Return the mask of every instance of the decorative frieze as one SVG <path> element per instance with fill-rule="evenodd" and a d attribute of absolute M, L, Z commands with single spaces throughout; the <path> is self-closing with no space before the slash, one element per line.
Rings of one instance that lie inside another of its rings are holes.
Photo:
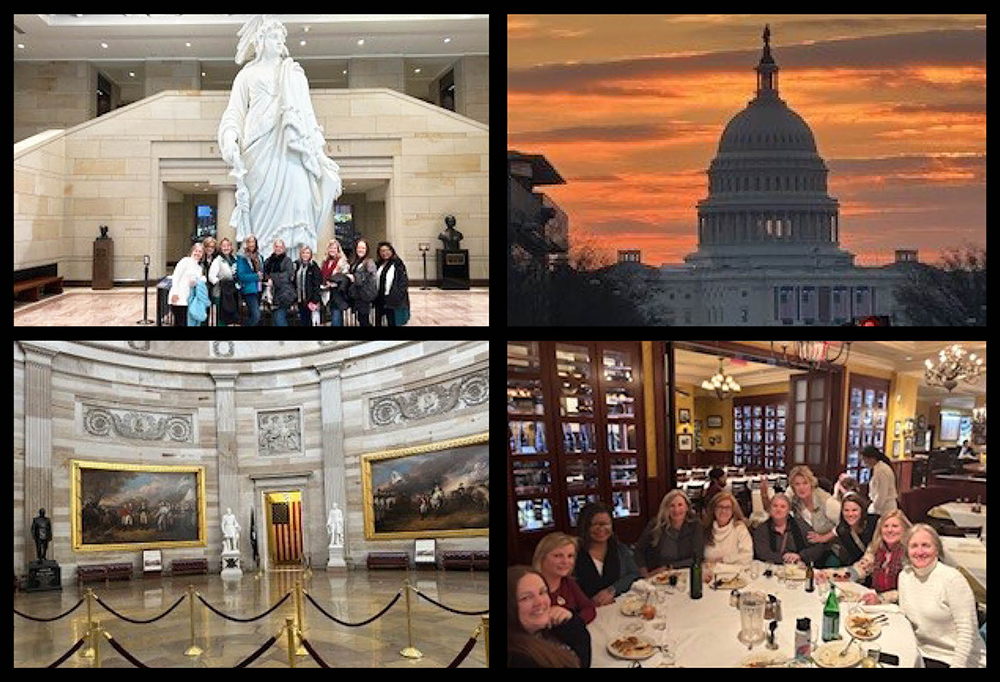
<path fill-rule="evenodd" d="M 292 454 L 302 454 L 302 428 L 301 409 L 297 407 L 289 409 L 258 411 L 257 416 L 257 428 L 258 450 L 259 455 L 264 456 Z"/>
<path fill-rule="evenodd" d="M 140 410 L 120 409 L 89 405 L 83 405 L 83 427 L 85 432 L 91 435 L 106 438 L 121 438 L 146 441 L 163 441 L 185 443 L 194 443 L 193 416 L 189 414 L 161 413 Z"/>
<path fill-rule="evenodd" d="M 423 419 L 444 414 L 460 408 L 487 404 L 489 395 L 489 369 L 482 369 L 449 380 L 426 386 L 389 395 L 370 399 L 369 404 L 369 413 L 371 424 L 376 427 Z"/>

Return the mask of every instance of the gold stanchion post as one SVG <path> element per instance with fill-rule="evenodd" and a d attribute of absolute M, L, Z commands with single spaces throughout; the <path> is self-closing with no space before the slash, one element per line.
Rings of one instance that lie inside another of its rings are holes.
<path fill-rule="evenodd" d="M 286 617 L 285 622 L 285 629 L 287 630 L 288 652 L 289 664 L 291 668 L 295 668 L 295 638 L 293 629 L 294 627 L 294 619 L 290 617 Z"/>
<path fill-rule="evenodd" d="M 92 603 L 94 596 L 91 588 L 87 587 L 85 594 L 87 602 L 87 627 L 88 633 L 87 638 L 88 642 L 81 655 L 83 658 L 94 658 L 95 654 L 93 646 L 93 638 L 92 636 L 94 624 L 92 617 Z"/>
<path fill-rule="evenodd" d="M 413 646 L 412 633 L 410 593 L 410 582 L 407 577 L 405 581 L 406 599 L 406 609 L 407 631 L 409 646 L 403 649 L 400 654 L 405 657 L 415 659 L 422 658 L 423 654 Z"/>
<path fill-rule="evenodd" d="M 296 615 L 297 621 L 297 631 L 299 634 L 299 642 L 304 632 L 303 607 L 302 582 L 301 578 L 297 578 L 295 588 Z M 295 651 L 296 656 L 306 656 L 307 652 L 300 642 Z"/>
<path fill-rule="evenodd" d="M 99 651 L 100 643 L 100 622 L 96 621 L 93 627 L 91 644 L 94 651 L 94 667 L 99 668 L 101 667 L 101 660 Z"/>
<path fill-rule="evenodd" d="M 190 646 L 185 652 L 185 656 L 198 656 L 203 653 L 203 649 L 197 646 L 195 642 L 195 591 L 192 583 L 188 585 L 188 596 L 190 603 Z"/>
<path fill-rule="evenodd" d="M 489 616 L 482 616 L 482 629 L 484 636 L 484 643 L 486 659 L 486 666 L 489 667 Z"/>

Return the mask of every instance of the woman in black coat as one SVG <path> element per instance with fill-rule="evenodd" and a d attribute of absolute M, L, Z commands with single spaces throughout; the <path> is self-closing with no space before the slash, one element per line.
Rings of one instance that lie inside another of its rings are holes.
<path fill-rule="evenodd" d="M 387 242 L 381 242 L 378 246 L 377 253 L 378 293 L 375 300 L 376 320 L 376 326 L 382 326 L 382 320 L 384 315 L 386 320 L 386 326 L 401 326 L 409 320 L 408 278 L 405 266 L 401 260 L 396 254 L 391 244 Z"/>

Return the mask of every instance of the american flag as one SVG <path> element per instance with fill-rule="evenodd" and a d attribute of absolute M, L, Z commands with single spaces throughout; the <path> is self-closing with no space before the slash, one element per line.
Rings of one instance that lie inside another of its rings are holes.
<path fill-rule="evenodd" d="M 297 501 L 274 503 L 271 506 L 271 528 L 275 559 L 279 562 L 299 562 L 302 554 L 301 537 L 302 533 L 301 504 Z"/>

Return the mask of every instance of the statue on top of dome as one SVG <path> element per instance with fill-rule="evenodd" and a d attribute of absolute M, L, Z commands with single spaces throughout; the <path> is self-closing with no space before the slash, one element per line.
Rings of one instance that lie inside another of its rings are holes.
<path fill-rule="evenodd" d="M 763 34 L 763 39 L 766 47 L 769 47 L 770 32 L 769 28 L 769 24 L 766 24 Z"/>

